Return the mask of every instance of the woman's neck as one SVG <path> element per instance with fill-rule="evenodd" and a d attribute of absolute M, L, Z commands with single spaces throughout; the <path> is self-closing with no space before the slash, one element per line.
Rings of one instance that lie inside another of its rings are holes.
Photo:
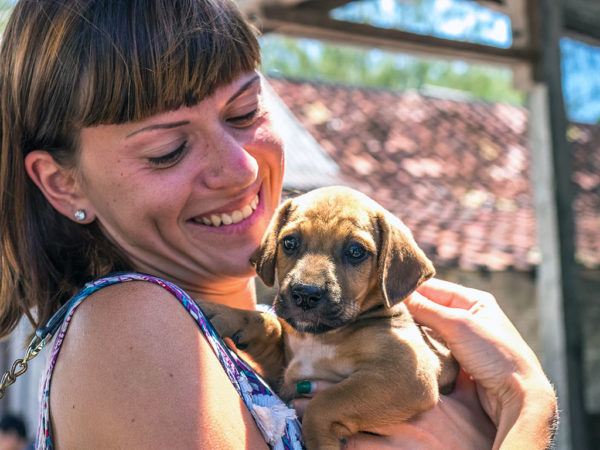
<path fill-rule="evenodd" d="M 144 264 L 138 262 L 135 266 L 138 271 L 151 274 L 170 281 L 174 283 L 190 295 L 193 299 L 222 304 L 231 307 L 246 309 L 255 309 L 256 303 L 256 292 L 254 278 L 253 276 L 226 277 L 218 277 L 212 274 L 204 274 L 207 276 L 201 276 L 191 277 L 189 273 L 184 271 L 179 272 L 171 270 L 168 274 L 159 268 Z M 195 277 L 197 281 L 192 281 Z"/>
<path fill-rule="evenodd" d="M 221 304 L 232 307 L 244 309 L 255 309 L 256 303 L 256 296 L 255 285 L 253 278 L 235 280 L 203 287 L 179 285 L 195 299 Z"/>

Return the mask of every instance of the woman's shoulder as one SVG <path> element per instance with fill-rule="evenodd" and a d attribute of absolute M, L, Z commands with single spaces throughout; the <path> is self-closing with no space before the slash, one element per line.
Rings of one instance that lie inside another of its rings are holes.
<path fill-rule="evenodd" d="M 189 317 L 189 315 L 171 291 L 165 289 L 163 285 L 142 280 L 129 280 L 125 282 L 113 282 L 96 289 L 85 298 L 78 307 L 69 328 L 69 333 L 73 333 L 73 328 L 85 327 L 87 331 L 91 329 L 101 333 L 105 329 L 115 332 L 121 331 L 126 333 L 140 329 L 146 332 L 151 332 L 156 327 L 150 326 L 156 319 L 165 322 L 177 322 L 182 317 Z M 150 322 L 143 319 L 152 319 Z M 192 325 L 191 329 L 196 329 Z"/>
<path fill-rule="evenodd" d="M 195 321 L 172 293 L 157 284 L 140 281 L 133 281 L 105 287 L 95 292 L 82 302 L 73 316 L 56 364 L 51 387 L 51 412 L 56 438 L 76 448 L 89 447 L 92 442 L 103 448 L 117 446 L 156 448 L 173 446 L 173 434 L 178 434 L 177 447 L 194 448 L 193 442 L 207 442 L 209 432 L 211 440 L 222 439 L 210 432 L 231 419 L 238 425 L 241 439 L 247 439 L 254 431 L 247 421 L 249 414 L 241 405 L 240 399 Z"/>
<path fill-rule="evenodd" d="M 172 340 L 198 335 L 198 328 L 190 318 L 189 315 L 172 293 L 154 282 L 134 281 L 111 283 L 90 292 L 77 306 L 70 321 L 61 353 L 71 350 L 83 350 L 84 345 L 87 348 L 97 348 L 100 352 L 109 341 L 113 350 L 127 342 L 142 340 L 147 348 L 152 348 L 155 339 Z M 70 341 L 78 342 L 75 348 Z M 160 345 L 154 350 L 161 350 Z"/>

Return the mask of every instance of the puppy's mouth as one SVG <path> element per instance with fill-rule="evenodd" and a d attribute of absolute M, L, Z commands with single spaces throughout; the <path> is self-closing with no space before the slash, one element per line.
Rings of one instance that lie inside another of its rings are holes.
<path fill-rule="evenodd" d="M 314 334 L 319 334 L 334 330 L 343 327 L 354 320 L 353 308 L 347 305 L 342 306 L 341 302 L 332 303 L 308 310 L 296 307 L 284 296 L 280 295 L 276 300 L 274 305 L 276 314 L 293 327 L 296 331 Z"/>
<path fill-rule="evenodd" d="M 327 332 L 337 328 L 340 326 L 337 327 L 322 323 L 313 323 L 309 321 L 304 321 L 301 319 L 289 318 L 285 319 L 296 331 L 314 334 L 319 334 Z"/>

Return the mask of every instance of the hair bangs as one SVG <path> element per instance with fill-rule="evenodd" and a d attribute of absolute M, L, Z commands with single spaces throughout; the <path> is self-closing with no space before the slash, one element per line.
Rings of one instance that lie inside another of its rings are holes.
<path fill-rule="evenodd" d="M 105 25 L 87 29 L 92 33 L 88 40 L 80 40 L 82 58 L 86 58 L 87 72 L 82 74 L 77 96 L 80 100 L 75 117 L 79 118 L 77 128 L 104 124 L 114 124 L 141 120 L 153 114 L 196 104 L 219 87 L 227 84 L 243 73 L 255 70 L 260 63 L 260 50 L 254 29 L 248 25 L 235 5 L 228 1 L 201 0 L 190 2 L 128 0 L 113 2 L 114 8 L 108 8 L 101 2 L 96 2 L 89 14 L 93 14 L 92 23 Z M 128 14 L 114 14 L 110 12 L 120 8 L 126 9 Z"/>

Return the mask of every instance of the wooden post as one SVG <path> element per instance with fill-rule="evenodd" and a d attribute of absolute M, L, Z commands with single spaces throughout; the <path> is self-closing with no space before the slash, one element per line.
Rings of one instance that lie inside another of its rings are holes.
<path fill-rule="evenodd" d="M 557 449 L 571 449 L 576 450 L 588 448 L 587 418 L 583 399 L 584 385 L 581 328 L 581 320 L 579 308 L 577 271 L 574 256 L 574 223 L 571 186 L 571 157 L 566 139 L 566 118 L 562 94 L 560 49 L 559 43 L 562 32 L 561 2 L 552 0 L 533 0 L 534 9 L 529 9 L 537 18 L 533 37 L 539 44 L 541 58 L 534 68 L 535 83 L 530 93 L 530 133 L 532 153 L 532 170 L 538 229 L 538 238 L 541 256 L 537 280 L 538 309 L 543 348 L 543 364 L 559 396 L 560 421 L 556 445 Z"/>

